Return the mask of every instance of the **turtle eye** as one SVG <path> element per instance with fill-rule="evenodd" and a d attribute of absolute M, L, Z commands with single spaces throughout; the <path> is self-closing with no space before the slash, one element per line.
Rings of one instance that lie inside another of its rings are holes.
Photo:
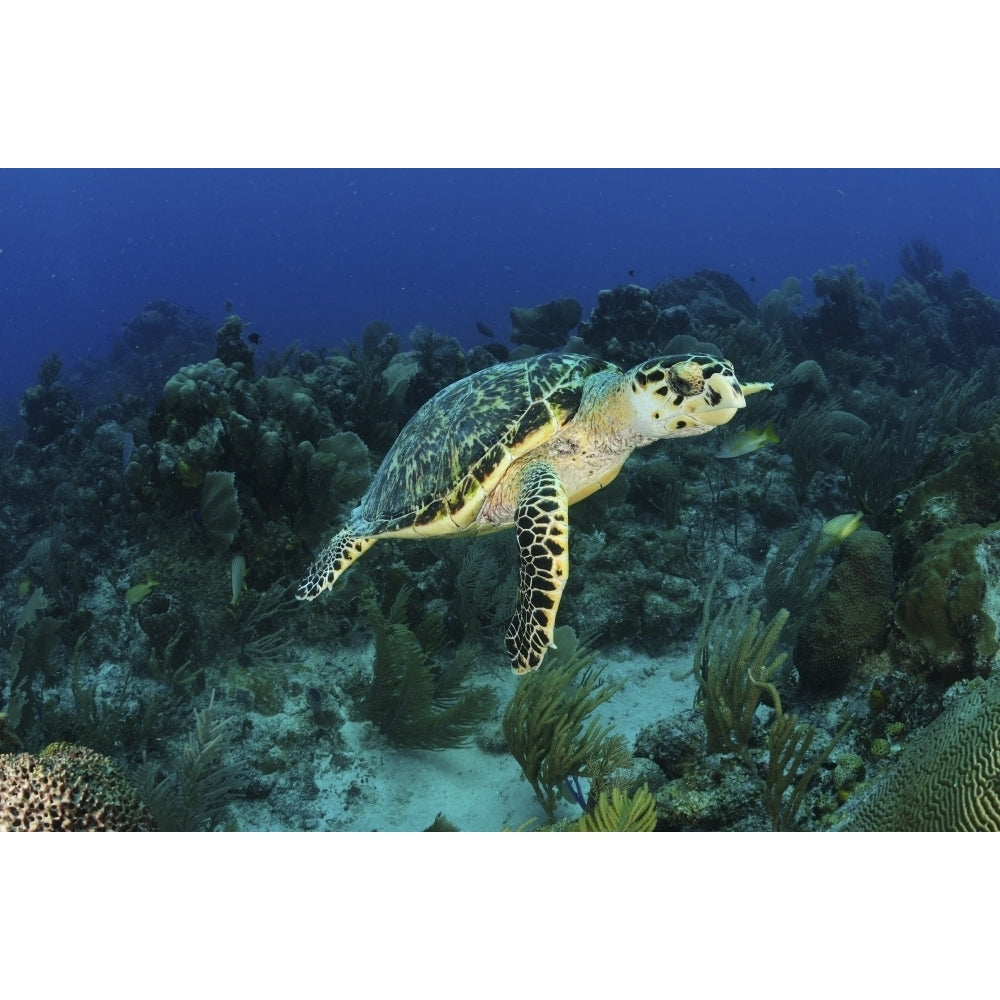
<path fill-rule="evenodd" d="M 668 369 L 667 376 L 671 389 L 679 396 L 688 397 L 698 395 L 704 387 L 704 378 L 701 365 L 691 359 L 674 365 Z"/>

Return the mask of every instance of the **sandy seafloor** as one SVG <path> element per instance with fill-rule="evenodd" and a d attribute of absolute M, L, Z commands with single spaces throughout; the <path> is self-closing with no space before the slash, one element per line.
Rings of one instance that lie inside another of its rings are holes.
<path fill-rule="evenodd" d="M 307 710 L 293 707 L 290 716 L 255 717 L 254 753 L 269 754 L 288 766 L 272 778 L 271 793 L 263 799 L 235 803 L 231 808 L 237 829 L 248 831 L 423 831 L 441 814 L 462 831 L 494 832 L 536 828 L 546 815 L 510 752 L 489 753 L 470 740 L 467 747 L 435 751 L 403 749 L 392 745 L 370 722 L 350 720 L 329 734 L 313 733 L 301 741 L 307 750 L 267 748 L 269 738 L 276 744 L 289 727 L 305 733 L 313 727 Z M 625 680 L 625 686 L 597 711 L 602 720 L 624 736 L 630 750 L 641 728 L 691 707 L 696 685 L 692 676 L 677 681 L 671 674 L 690 670 L 694 641 L 688 650 L 680 646 L 676 655 L 654 658 L 626 647 L 603 646 L 594 662 L 608 682 Z M 302 662 L 303 684 L 323 683 L 325 691 L 333 689 L 330 654 L 317 651 Z M 472 683 L 495 685 L 499 697 L 498 720 L 519 681 L 506 667 L 491 674 L 473 676 Z M 372 661 L 371 643 L 337 653 L 332 669 Z M 577 818 L 582 812 L 574 803 L 562 803 L 555 818 Z M 486 724 L 484 729 L 499 729 L 499 722 Z"/>

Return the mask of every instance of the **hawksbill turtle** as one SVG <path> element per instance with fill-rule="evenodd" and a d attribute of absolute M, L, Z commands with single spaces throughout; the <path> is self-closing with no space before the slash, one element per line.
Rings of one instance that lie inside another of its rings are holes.
<path fill-rule="evenodd" d="M 740 383 L 730 362 L 701 354 L 658 356 L 625 372 L 603 359 L 566 354 L 548 354 L 502 363 L 476 372 L 442 389 L 410 419 L 385 457 L 362 500 L 307 571 L 295 595 L 301 600 L 312 600 L 332 584 L 381 537 L 419 538 L 472 535 L 513 526 L 518 546 L 517 603 L 505 640 L 515 674 L 537 669 L 552 641 L 559 602 L 568 577 L 568 507 L 612 481 L 632 451 L 657 439 L 699 435 L 729 421 L 744 404 L 746 395 L 772 388 L 772 383 Z"/>

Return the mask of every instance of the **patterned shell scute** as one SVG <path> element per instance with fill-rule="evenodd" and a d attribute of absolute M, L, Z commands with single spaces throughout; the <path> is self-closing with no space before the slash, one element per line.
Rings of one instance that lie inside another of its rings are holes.
<path fill-rule="evenodd" d="M 358 511 L 375 532 L 434 522 L 458 509 L 483 484 L 490 490 L 512 459 L 517 458 L 549 438 L 553 418 L 561 427 L 573 418 L 579 406 L 584 384 L 588 376 L 612 366 L 599 359 L 566 355 L 545 355 L 485 368 L 445 388 L 419 410 L 404 427 L 374 477 Z"/>

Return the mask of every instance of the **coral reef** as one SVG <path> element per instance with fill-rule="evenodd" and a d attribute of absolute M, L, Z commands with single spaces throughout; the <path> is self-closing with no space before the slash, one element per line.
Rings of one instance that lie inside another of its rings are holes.
<path fill-rule="evenodd" d="M 551 823 L 560 797 L 577 798 L 573 791 L 580 778 L 587 778 L 597 784 L 611 771 L 628 765 L 631 761 L 621 738 L 612 735 L 612 728 L 591 717 L 597 708 L 614 695 L 621 686 L 607 683 L 590 667 L 596 654 L 584 644 L 579 644 L 571 629 L 562 626 L 556 629 L 557 655 L 551 655 L 544 669 L 535 672 L 522 679 L 503 716 L 503 730 L 511 753 L 517 761 Z"/>
<path fill-rule="evenodd" d="M 940 272 L 943 267 L 943 257 L 940 251 L 922 238 L 918 237 L 911 240 L 901 248 L 898 257 L 899 263 L 905 275 L 917 283 L 921 282 L 934 272 Z"/>
<path fill-rule="evenodd" d="M 249 776 L 245 761 L 227 762 L 226 732 L 231 720 L 217 718 L 214 691 L 206 708 L 195 712 L 195 725 L 166 775 L 159 777 L 157 768 L 145 758 L 137 776 L 137 783 L 159 830 L 167 832 L 198 832 L 216 828 L 228 803 L 244 795 Z"/>
<path fill-rule="evenodd" d="M 815 296 L 822 301 L 819 309 L 806 315 L 803 320 L 803 339 L 807 348 L 818 350 L 825 344 L 836 344 L 842 349 L 862 352 L 877 352 L 882 349 L 885 324 L 878 303 L 872 296 L 865 280 L 853 266 L 835 269 L 832 276 L 820 271 L 812 276 Z"/>
<path fill-rule="evenodd" d="M 900 513 L 899 523 L 894 532 L 894 547 L 904 568 L 909 568 L 917 557 L 921 547 L 946 530 L 968 524 L 984 526 L 1000 520 L 1000 418 L 977 434 L 956 436 L 945 439 L 926 460 L 944 466 L 926 471 L 922 481 L 912 489 Z"/>
<path fill-rule="evenodd" d="M 707 734 L 707 753 L 712 754 L 723 752 L 746 752 L 754 729 L 757 708 L 765 694 L 776 701 L 776 690 L 772 682 L 787 657 L 787 652 L 770 656 L 788 617 L 788 610 L 780 609 L 771 620 L 762 626 L 760 608 L 749 609 L 746 592 L 723 614 L 712 614 L 712 603 L 717 577 L 710 585 L 705 599 L 702 623 L 694 653 L 694 671 L 698 684 L 698 698 L 703 704 Z"/>
<path fill-rule="evenodd" d="M 150 831 L 155 829 L 153 818 L 140 796 L 119 766 L 106 757 L 88 748 L 54 743 L 39 754 L 0 755 L 0 831 L 15 832 L 48 831 Z"/>
<path fill-rule="evenodd" d="M 1000 521 L 983 527 L 971 523 L 948 529 L 927 543 L 920 549 L 895 610 L 896 620 L 908 639 L 920 643 L 926 655 L 926 666 L 934 676 L 951 680 L 988 673 L 1000 645 Z"/>
<path fill-rule="evenodd" d="M 952 705 L 906 744 L 897 764 L 866 790 L 851 797 L 835 828 L 850 831 L 1000 831 L 1000 678 L 970 682 L 966 691 L 956 694 Z"/>
<path fill-rule="evenodd" d="M 628 367 L 657 354 L 664 354 L 666 343 L 675 336 L 690 333 L 692 328 L 690 316 L 682 305 L 661 309 L 654 301 L 650 290 L 634 284 L 599 291 L 597 303 L 586 321 L 579 323 L 579 334 L 588 351 Z"/>
<path fill-rule="evenodd" d="M 27 441 L 42 447 L 49 445 L 72 428 L 80 415 L 80 408 L 69 388 L 57 380 L 63 366 L 59 354 L 52 354 L 42 364 L 38 372 L 39 383 L 25 390 L 20 403 L 20 413 L 27 426 Z"/>
<path fill-rule="evenodd" d="M 893 533 L 895 560 L 903 585 L 895 607 L 895 619 L 911 645 L 900 644 L 900 655 L 912 657 L 911 668 L 945 682 L 988 672 L 997 654 L 1000 623 L 1000 586 L 996 568 L 1000 511 L 1000 419 L 973 435 L 962 434 L 944 437 L 924 462 L 937 468 L 910 492 Z"/>
<path fill-rule="evenodd" d="M 686 277 L 676 278 L 656 286 L 652 293 L 652 300 L 663 312 L 678 307 L 686 310 L 696 330 L 723 329 L 738 326 L 742 320 L 756 320 L 759 312 L 747 292 L 728 274 L 711 270 L 703 270 Z"/>
<path fill-rule="evenodd" d="M 404 623 L 411 592 L 405 587 L 400 589 L 387 615 L 370 603 L 367 608 L 367 616 L 375 636 L 373 678 L 360 694 L 358 702 L 362 714 L 373 721 L 394 744 L 416 749 L 446 749 L 464 745 L 482 723 L 492 717 L 496 704 L 494 693 L 487 687 L 468 684 L 472 662 L 471 647 L 460 647 L 451 665 L 444 665 L 434 659 L 444 646 L 443 627 L 439 619 L 425 616 L 415 632 Z"/>
<path fill-rule="evenodd" d="M 511 328 L 511 339 L 513 343 L 530 345 L 545 350 L 557 349 L 566 343 L 570 331 L 578 325 L 582 317 L 583 307 L 576 299 L 566 297 L 529 308 L 510 308 Z"/>
<path fill-rule="evenodd" d="M 808 755 L 816 733 L 814 725 L 800 724 L 796 714 L 787 715 L 779 711 L 771 726 L 768 737 L 768 760 L 764 783 L 764 805 L 774 831 L 788 831 L 795 828 L 799 811 L 811 783 L 851 724 L 849 718 L 820 752 L 809 759 Z"/>
<path fill-rule="evenodd" d="M 233 368 L 218 360 L 184 367 L 165 384 L 162 400 L 150 422 L 151 443 L 136 447 L 124 474 L 133 498 L 151 515 L 189 518 L 194 510 L 209 546 L 222 551 L 240 539 L 250 566 L 267 557 L 277 569 L 285 559 L 289 573 L 297 569 L 296 558 L 309 547 L 317 545 L 324 531 L 364 489 L 370 476 L 369 452 L 356 433 L 340 429 L 331 417 L 331 408 L 317 405 L 337 382 L 342 360 L 321 364 L 308 375 L 262 376 L 253 382 L 244 377 L 244 362 Z"/>
<path fill-rule="evenodd" d="M 862 511 L 878 519 L 895 499 L 906 482 L 914 476 L 922 451 L 917 432 L 923 417 L 917 408 L 907 409 L 900 420 L 891 424 L 886 420 L 872 433 L 868 428 L 845 446 L 842 453 L 842 462 L 848 487 Z"/>
<path fill-rule="evenodd" d="M 200 521 L 212 547 L 218 551 L 223 551 L 231 545 L 236 535 L 241 517 L 234 477 L 234 473 L 214 470 L 206 473 L 202 482 Z"/>
<path fill-rule="evenodd" d="M 573 299 L 512 311 L 512 338 L 466 348 L 447 333 L 416 325 L 407 339 L 377 319 L 341 350 L 296 345 L 265 357 L 252 327 L 233 313 L 212 323 L 164 299 L 151 302 L 122 329 L 108 358 L 46 359 L 21 401 L 22 420 L 0 435 L 0 745 L 5 775 L 48 793 L 77 781 L 71 768 L 137 776 L 139 799 L 109 780 L 141 828 L 369 828 L 388 824 L 371 812 L 396 763 L 428 758 L 413 747 L 462 745 L 461 755 L 491 754 L 490 767 L 551 813 L 578 806 L 560 828 L 732 829 L 995 828 L 995 672 L 1000 634 L 1000 351 L 995 344 L 1000 307 L 930 245 L 915 239 L 900 251 L 900 276 L 881 287 L 850 266 L 812 276 L 818 303 L 805 304 L 796 278 L 754 301 L 729 275 L 706 271 L 646 288 L 632 284 L 601 290 L 587 316 Z M 380 548 L 325 607 L 289 606 L 290 584 L 366 489 L 372 470 L 412 414 L 441 387 L 507 358 L 558 348 L 629 364 L 657 354 L 710 350 L 731 358 L 743 377 L 774 380 L 776 389 L 733 423 L 733 434 L 755 439 L 773 422 L 779 442 L 719 461 L 719 441 L 684 440 L 637 455 L 615 481 L 574 508 L 572 559 L 562 618 L 594 643 L 581 653 L 563 631 L 549 670 L 516 685 L 507 675 L 502 635 L 516 598 L 512 536 Z M 697 671 L 671 715 L 651 691 L 663 663 L 689 663 L 695 647 Z M 82 792 L 74 800 L 20 825 L 112 824 Z M 629 731 L 601 711 L 622 680 L 642 719 Z M 463 804 L 449 799 L 443 811 L 468 829 Z M 496 692 L 508 700 L 506 735 L 496 718 Z M 410 590 L 405 612 L 376 612 Z M 948 788 L 929 792 L 932 763 Z M 54 740 L 92 748 L 49 752 Z M 700 708 L 680 710 L 698 684 Z"/>
<path fill-rule="evenodd" d="M 576 830 L 580 832 L 651 832 L 655 827 L 656 821 L 655 798 L 644 784 L 634 795 L 630 795 L 620 787 L 614 786 L 607 790 L 602 790 L 593 807 L 589 810 L 577 821 Z"/>
<path fill-rule="evenodd" d="M 793 660 L 804 688 L 836 694 L 844 690 L 866 654 L 879 651 L 887 642 L 894 583 L 891 547 L 887 536 L 875 531 L 858 531 L 839 543 L 836 562 L 816 607 L 798 631 Z"/>

